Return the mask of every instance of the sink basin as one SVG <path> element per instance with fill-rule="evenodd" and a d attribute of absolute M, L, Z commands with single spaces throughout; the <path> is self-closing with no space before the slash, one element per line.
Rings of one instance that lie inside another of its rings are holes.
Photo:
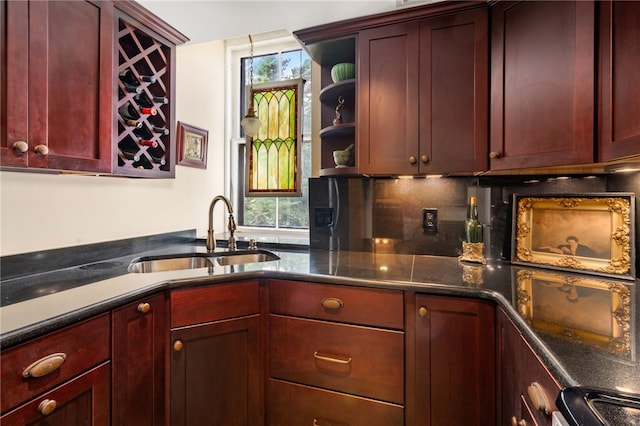
<path fill-rule="evenodd" d="M 239 265 L 251 263 L 272 261 L 281 259 L 274 253 L 264 250 L 241 250 L 237 251 L 208 253 L 197 253 L 175 254 L 142 257 L 132 260 L 127 271 L 134 273 L 141 273 L 162 272 L 187 269 L 205 268 L 214 266 L 214 258 L 220 266 L 233 265 Z"/>
<path fill-rule="evenodd" d="M 556 405 L 570 426 L 587 425 L 601 426 L 612 425 L 633 425 L 640 424 L 640 395 L 621 392 L 616 392 L 608 390 L 579 387 L 569 387 L 562 390 L 556 401 Z"/>
<path fill-rule="evenodd" d="M 253 250 L 249 251 L 240 251 L 221 253 L 215 257 L 218 264 L 223 266 L 228 265 L 235 265 L 251 263 L 279 260 L 280 257 L 266 250 Z"/>
<path fill-rule="evenodd" d="M 128 272 L 139 273 L 162 272 L 177 270 L 202 268 L 214 266 L 211 259 L 207 255 L 190 253 L 182 255 L 169 255 L 142 257 L 132 261 L 128 268 Z"/>

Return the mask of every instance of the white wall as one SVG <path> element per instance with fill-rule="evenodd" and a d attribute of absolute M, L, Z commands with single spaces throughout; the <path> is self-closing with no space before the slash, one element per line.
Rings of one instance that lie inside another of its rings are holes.
<path fill-rule="evenodd" d="M 197 228 L 198 235 L 205 235 L 209 202 L 216 195 L 224 192 L 224 130 L 225 116 L 224 93 L 224 42 L 213 42 L 177 47 L 177 60 L 176 109 L 176 120 L 209 130 L 208 166 L 206 170 L 177 166 L 175 179 L 140 179 L 42 174 L 19 172 L 0 172 L 0 256 L 162 233 Z M 223 230 L 222 205 L 216 213 L 216 230 Z"/>

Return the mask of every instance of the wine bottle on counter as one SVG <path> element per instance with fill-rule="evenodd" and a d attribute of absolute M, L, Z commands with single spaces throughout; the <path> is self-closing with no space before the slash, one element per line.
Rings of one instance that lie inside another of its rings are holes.
<path fill-rule="evenodd" d="M 151 83 L 157 82 L 155 76 L 151 76 L 141 75 L 139 76 L 140 81 L 139 81 L 135 74 L 128 68 L 119 72 L 119 77 L 123 82 L 131 85 L 136 86 L 140 85 L 140 82 L 141 81 Z"/>
<path fill-rule="evenodd" d="M 465 238 L 467 243 L 476 243 L 483 242 L 483 229 L 481 224 L 478 219 L 478 213 L 477 202 L 476 197 L 470 197 L 468 207 L 467 216 L 465 222 Z"/>

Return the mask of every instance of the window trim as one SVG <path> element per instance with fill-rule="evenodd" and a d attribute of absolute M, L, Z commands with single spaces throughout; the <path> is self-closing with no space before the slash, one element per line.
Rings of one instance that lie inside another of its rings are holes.
<path fill-rule="evenodd" d="M 225 111 L 229 112 L 225 118 L 225 138 L 226 142 L 224 148 L 225 165 L 224 176 L 225 181 L 224 188 L 225 195 L 234 201 L 234 191 L 240 196 L 244 196 L 239 187 L 234 188 L 233 176 L 238 174 L 239 161 L 245 161 L 245 158 L 238 159 L 237 151 L 237 144 L 246 142 L 244 138 L 240 136 L 240 122 L 244 113 L 240 113 L 241 73 L 240 63 L 242 58 L 250 56 L 250 46 L 248 36 L 225 41 L 225 80 L 226 84 Z M 252 35 L 254 51 L 254 57 L 304 48 L 287 30 L 279 30 L 271 32 L 256 35 Z M 283 228 L 278 227 L 270 228 L 238 225 L 238 229 L 241 233 L 246 231 L 255 234 L 300 236 L 304 237 L 309 235 L 308 229 Z M 299 160 L 301 161 L 302 145 L 306 139 L 312 141 L 311 134 L 305 133 L 301 127 L 301 136 L 299 142 Z M 302 190 L 302 181 L 299 186 Z"/>

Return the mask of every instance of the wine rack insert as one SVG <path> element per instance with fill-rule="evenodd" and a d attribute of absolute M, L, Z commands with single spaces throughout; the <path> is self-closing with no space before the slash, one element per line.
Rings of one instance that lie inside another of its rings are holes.
<path fill-rule="evenodd" d="M 114 166 L 116 174 L 130 176 L 165 177 L 174 177 L 175 153 L 175 137 L 172 130 L 171 85 L 172 81 L 170 71 L 171 47 L 138 27 L 119 18 L 118 35 L 118 74 L 116 78 L 118 87 L 117 116 L 117 126 L 118 130 L 116 156 Z"/>

